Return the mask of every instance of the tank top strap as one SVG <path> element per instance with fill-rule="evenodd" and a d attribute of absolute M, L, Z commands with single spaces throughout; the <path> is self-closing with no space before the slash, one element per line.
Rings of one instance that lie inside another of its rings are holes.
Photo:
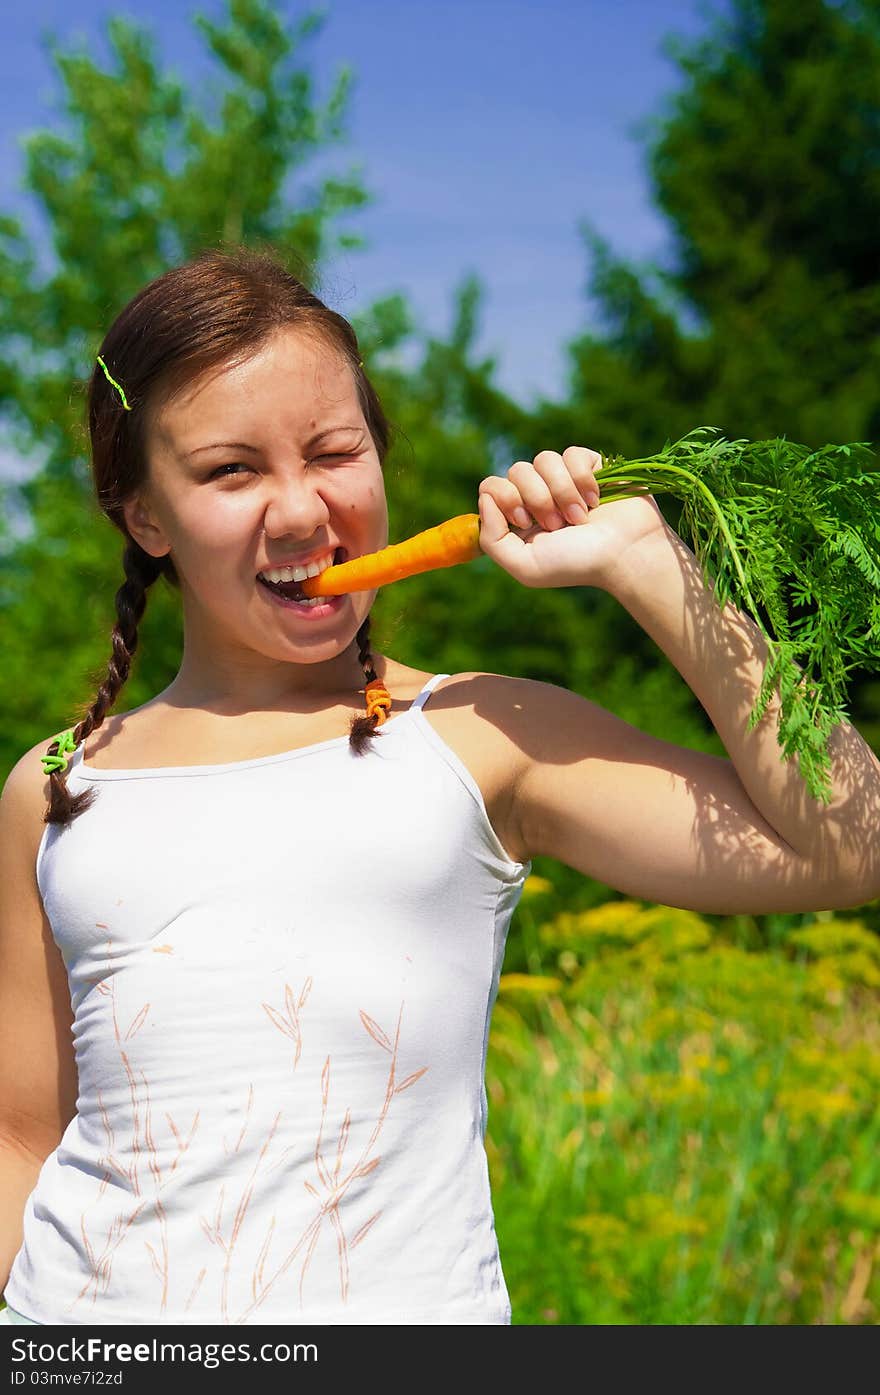
<path fill-rule="evenodd" d="M 76 750 L 71 754 L 67 767 L 68 775 L 82 764 L 84 760 L 85 746 L 85 738 L 82 738 L 77 745 Z"/>
<path fill-rule="evenodd" d="M 438 673 L 431 677 L 411 704 L 409 710 L 420 710 L 424 705 L 428 697 L 438 683 L 451 675 L 446 673 Z"/>

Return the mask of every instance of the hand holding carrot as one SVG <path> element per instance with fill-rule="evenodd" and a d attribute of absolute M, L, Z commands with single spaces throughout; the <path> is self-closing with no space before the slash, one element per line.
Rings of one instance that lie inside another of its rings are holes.
<path fill-rule="evenodd" d="M 479 496 L 481 549 L 517 580 L 531 589 L 588 585 L 605 586 L 624 553 L 668 527 L 651 495 L 618 500 L 596 510 L 601 498 L 596 474 L 603 468 L 601 455 L 587 447 L 571 446 L 561 453 L 549 450 L 540 451 L 532 462 L 516 461 L 505 478 L 493 475 L 482 480 Z"/>

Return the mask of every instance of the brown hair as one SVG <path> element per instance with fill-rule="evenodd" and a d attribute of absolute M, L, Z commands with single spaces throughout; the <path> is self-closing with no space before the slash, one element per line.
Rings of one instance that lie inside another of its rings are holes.
<path fill-rule="evenodd" d="M 124 393 L 124 398 L 96 361 L 86 391 L 93 482 L 101 510 L 126 539 L 121 562 L 126 579 L 115 594 L 117 618 L 111 637 L 112 655 L 97 695 L 73 730 L 76 746 L 102 724 L 130 673 L 149 587 L 161 576 L 179 591 L 179 581 L 171 556 L 153 558 L 129 535 L 122 506 L 146 482 L 145 409 L 161 395 L 175 390 L 208 369 L 242 360 L 257 352 L 270 335 L 287 325 L 341 352 L 354 376 L 359 402 L 381 464 L 388 453 L 392 429 L 362 365 L 356 333 L 347 320 L 329 308 L 290 271 L 274 249 L 236 247 L 229 250 L 208 250 L 152 280 L 123 308 L 107 332 L 98 354 Z M 43 822 L 66 825 L 91 806 L 97 792 L 92 788 L 73 795 L 68 791 L 66 766 L 50 773 L 50 802 Z M 375 712 L 352 718 L 349 743 L 354 753 L 363 755 L 384 714 Z M 376 678 L 370 647 L 370 615 L 357 632 L 358 655 L 368 682 Z M 47 748 L 47 755 L 58 752 L 57 737 Z"/>

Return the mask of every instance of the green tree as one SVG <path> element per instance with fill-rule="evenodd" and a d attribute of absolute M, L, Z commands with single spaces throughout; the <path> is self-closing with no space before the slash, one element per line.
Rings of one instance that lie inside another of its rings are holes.
<path fill-rule="evenodd" d="M 362 246 L 364 240 L 349 232 L 331 236 L 332 219 L 369 201 L 354 168 L 346 178 L 326 177 L 312 199 L 305 192 L 292 211 L 283 187 L 288 174 L 343 134 L 343 114 L 352 74 L 344 67 L 323 111 L 314 108 L 308 71 L 291 64 L 303 42 L 320 26 L 320 16 L 310 13 L 288 35 L 271 8 L 257 0 L 232 0 L 226 28 L 199 16 L 195 21 L 229 80 L 224 93 L 207 93 L 205 112 L 178 82 L 161 74 L 150 35 L 115 17 L 107 24 L 115 71 L 103 72 L 88 52 L 64 53 L 50 42 L 50 51 L 62 81 L 69 134 L 38 133 L 25 139 L 25 184 L 42 207 L 58 263 L 47 279 L 40 278 L 30 240 L 16 219 L 3 219 L 0 252 L 0 331 L 5 347 L 16 343 L 26 351 L 2 355 L 0 404 L 31 430 L 21 443 L 57 451 L 56 472 L 69 472 L 72 442 L 82 443 L 80 401 L 70 388 L 91 364 L 91 345 L 102 337 L 109 317 L 146 282 L 172 264 L 217 241 L 267 241 L 314 264 L 337 249 Z"/>
<path fill-rule="evenodd" d="M 816 446 L 835 441 L 880 441 L 880 274 L 875 231 L 880 220 L 880 6 L 877 0 L 735 0 L 696 44 L 669 44 L 685 82 L 650 126 L 649 166 L 655 202 L 668 221 L 673 241 L 671 265 L 641 274 L 618 260 L 585 224 L 584 235 L 594 254 L 591 289 L 604 318 L 604 335 L 586 335 L 572 345 L 571 395 L 614 451 L 651 449 L 695 424 L 718 425 L 729 435 L 759 438 L 781 435 Z M 850 704 L 858 726 L 875 747 L 880 747 L 880 685 L 873 676 L 853 675 Z"/>
<path fill-rule="evenodd" d="M 780 435 L 812 445 L 880 439 L 880 267 L 875 231 L 880 221 L 880 5 L 876 0 L 732 0 L 696 42 L 668 44 L 684 80 L 645 128 L 652 198 L 668 225 L 672 247 L 667 263 L 636 267 L 617 255 L 585 218 L 579 227 L 589 259 L 585 289 L 597 323 L 568 344 L 568 386 L 562 401 L 542 401 L 527 417 L 492 386 L 483 368 L 460 368 L 458 396 L 473 419 L 496 431 L 514 459 L 552 442 L 583 442 L 624 457 L 649 452 L 697 425 L 718 426 L 729 435 L 756 439 Z M 643 703 L 646 676 L 658 678 L 667 663 L 644 634 L 603 597 L 580 597 L 601 633 L 627 656 L 607 679 L 597 673 L 596 697 L 639 725 L 666 735 L 667 708 L 655 719 Z M 853 714 L 866 738 L 880 748 L 880 683 L 855 674 L 851 688 Z M 661 496 L 661 506 L 674 527 L 681 514 L 675 502 Z M 603 671 L 610 644 L 597 643 Z"/>
<path fill-rule="evenodd" d="M 832 439 L 876 440 L 880 435 L 880 281 L 875 232 L 880 214 L 880 9 L 876 0 L 797 0 L 738 0 L 730 19 L 692 50 L 681 49 L 680 60 L 688 81 L 653 152 L 652 166 L 657 202 L 675 224 L 678 255 L 674 287 L 713 329 L 718 379 L 709 383 L 709 401 L 732 422 L 745 412 L 751 435 L 787 434 L 817 445 Z"/>
<path fill-rule="evenodd" d="M 735 0 L 697 42 L 668 44 L 683 73 L 684 83 L 650 124 L 649 168 L 655 204 L 668 220 L 672 241 L 670 264 L 640 273 L 618 260 L 585 224 L 584 235 L 594 254 L 591 290 L 602 316 L 603 331 L 572 343 L 571 396 L 598 415 L 602 430 L 617 440 L 639 432 L 638 448 L 654 446 L 684 423 L 709 422 L 732 434 L 756 438 L 783 435 L 811 444 L 880 438 L 880 276 L 875 233 L 880 214 L 880 7 L 877 0 Z"/>

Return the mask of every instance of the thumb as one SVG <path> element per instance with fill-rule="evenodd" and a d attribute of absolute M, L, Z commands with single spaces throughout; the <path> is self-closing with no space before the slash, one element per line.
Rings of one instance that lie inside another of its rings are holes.
<path fill-rule="evenodd" d="M 479 543 L 482 550 L 505 569 L 515 566 L 517 558 L 521 556 L 524 546 L 522 539 L 510 529 L 507 519 L 490 493 L 482 492 L 478 499 L 480 523 Z"/>

